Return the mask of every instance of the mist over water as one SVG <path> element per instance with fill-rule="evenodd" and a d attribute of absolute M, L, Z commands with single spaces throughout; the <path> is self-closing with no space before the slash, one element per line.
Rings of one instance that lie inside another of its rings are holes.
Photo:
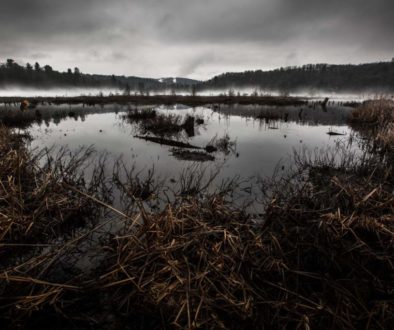
<path fill-rule="evenodd" d="M 343 102 L 362 102 L 366 100 L 370 100 L 382 98 L 394 98 L 394 91 L 390 92 L 379 92 L 374 91 L 358 92 L 333 92 L 321 90 L 302 90 L 295 92 L 284 93 L 283 91 L 267 90 L 252 87 L 248 88 L 235 88 L 211 89 L 197 90 L 196 96 L 210 96 L 229 95 L 230 90 L 233 95 L 240 96 L 250 96 L 254 95 L 263 96 L 286 96 L 306 98 L 314 100 L 321 100 L 327 97 L 332 101 Z M 18 86 L 11 86 L 13 87 L 0 88 L 0 97 L 66 97 L 89 96 L 99 96 L 120 95 L 124 94 L 124 90 L 117 88 L 62 88 L 62 87 L 46 89 L 41 89 L 29 88 Z M 156 95 L 180 95 L 185 96 L 192 95 L 192 89 L 180 89 L 166 88 L 158 90 L 146 90 L 143 94 Z M 131 95 L 139 95 L 141 91 L 131 90 Z"/>
<path fill-rule="evenodd" d="M 122 93 L 121 89 L 111 88 L 62 88 L 38 89 L 22 87 L 14 86 L 15 87 L 4 88 L 0 88 L 0 97 L 64 97 L 87 96 L 100 95 L 107 96 L 111 94 Z"/>
<path fill-rule="evenodd" d="M 249 88 L 239 88 L 236 87 L 232 88 L 228 88 L 209 90 L 203 90 L 198 92 L 198 95 L 205 96 L 228 95 L 230 89 L 235 95 L 248 96 L 254 95 L 263 96 L 283 96 L 298 97 L 319 100 L 323 99 L 327 97 L 331 100 L 341 102 L 349 102 L 353 101 L 358 102 L 382 98 L 394 98 L 394 91 L 390 92 L 389 91 L 383 92 L 370 91 L 358 92 L 357 91 L 351 92 L 335 92 L 323 90 L 310 90 L 310 89 L 294 91 L 286 93 L 278 90 L 269 90 L 251 87 Z"/>

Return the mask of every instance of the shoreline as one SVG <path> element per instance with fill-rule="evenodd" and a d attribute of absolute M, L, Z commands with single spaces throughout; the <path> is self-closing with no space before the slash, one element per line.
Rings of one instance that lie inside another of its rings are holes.
<path fill-rule="evenodd" d="M 128 96 L 120 95 L 112 96 L 86 96 L 64 97 L 0 97 L 0 103 L 7 104 L 20 103 L 27 99 L 32 104 L 45 103 L 51 103 L 56 105 L 65 104 L 82 104 L 91 105 L 120 103 L 118 104 L 131 103 L 144 105 L 165 104 L 163 105 L 181 104 L 193 106 L 197 106 L 211 104 L 240 104 L 247 105 L 249 104 L 283 106 L 296 106 L 308 104 L 307 98 L 293 97 L 259 96 L 193 96 L 171 95 L 158 95 L 152 96 L 132 95 Z"/>

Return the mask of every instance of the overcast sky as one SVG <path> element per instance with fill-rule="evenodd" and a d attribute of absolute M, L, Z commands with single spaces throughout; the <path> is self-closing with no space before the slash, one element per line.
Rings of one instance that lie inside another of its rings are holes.
<path fill-rule="evenodd" d="M 85 73 L 119 74 L 152 77 L 182 76 L 191 78 L 204 79 L 223 72 L 274 68 L 284 66 L 312 63 L 357 63 L 373 61 L 390 60 L 394 55 L 394 0 L 191 0 L 0 0 L 0 61 L 4 62 L 6 58 L 13 58 L 21 62 L 36 62 L 52 65 L 56 69 L 63 70 L 77 66 Z"/>

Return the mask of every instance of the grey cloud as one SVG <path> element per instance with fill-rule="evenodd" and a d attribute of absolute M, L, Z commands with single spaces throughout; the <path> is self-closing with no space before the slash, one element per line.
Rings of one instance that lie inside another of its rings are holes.
<path fill-rule="evenodd" d="M 211 52 L 206 52 L 205 54 L 193 56 L 195 57 L 188 61 L 181 67 L 179 75 L 182 76 L 190 76 L 197 72 L 198 69 L 203 65 L 212 62 L 216 62 L 217 59 L 215 55 Z"/>
<path fill-rule="evenodd" d="M 315 37 L 315 32 L 323 29 L 321 37 L 327 37 L 341 41 L 343 35 L 347 38 L 353 38 L 355 42 L 362 40 L 365 35 L 370 36 L 372 41 L 377 42 L 394 32 L 394 24 L 391 23 L 394 12 L 394 2 L 387 0 L 367 1 L 349 0 L 345 1 L 337 0 L 324 1 L 308 0 L 286 0 L 258 1 L 252 0 L 238 1 L 229 0 L 225 1 L 213 1 L 205 13 L 204 1 L 197 2 L 198 5 L 190 5 L 183 4 L 170 19 L 166 20 L 160 30 L 163 36 L 185 42 L 195 41 L 228 42 L 258 41 L 279 43 L 302 36 L 306 38 Z"/>
<path fill-rule="evenodd" d="M 58 68 L 79 65 L 83 71 L 103 73 L 136 74 L 149 76 L 192 75 L 204 79 L 210 74 L 228 70 L 268 68 L 284 65 L 296 65 L 308 62 L 357 62 L 388 59 L 394 55 L 394 45 L 391 41 L 394 30 L 392 19 L 394 15 L 394 2 L 390 0 L 333 0 L 329 1 L 309 0 L 203 0 L 196 1 L 173 0 L 0 0 L 0 59 L 12 57 L 26 61 L 41 59 Z"/>

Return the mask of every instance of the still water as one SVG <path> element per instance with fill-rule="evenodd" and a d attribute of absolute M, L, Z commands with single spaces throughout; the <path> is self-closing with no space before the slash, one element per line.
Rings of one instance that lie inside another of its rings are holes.
<path fill-rule="evenodd" d="M 217 172 L 216 182 L 237 176 L 242 178 L 261 177 L 270 177 L 279 166 L 288 167 L 293 152 L 323 150 L 336 147 L 338 143 L 346 145 L 352 134 L 351 128 L 347 127 L 347 120 L 352 108 L 333 106 L 323 110 L 320 106 L 288 107 L 244 106 L 197 107 L 193 108 L 180 106 L 160 106 L 154 107 L 157 113 L 167 116 L 179 116 L 183 119 L 188 115 L 203 119 L 204 124 L 196 125 L 192 134 L 180 131 L 170 139 L 204 147 L 213 141 L 227 136 L 233 147 L 227 152 L 217 152 L 211 153 L 215 160 L 200 163 L 207 171 Z M 107 105 L 103 107 L 97 107 L 97 113 L 92 107 L 86 115 L 47 120 L 46 122 L 34 123 L 28 130 L 34 138 L 30 145 L 33 149 L 66 147 L 73 151 L 83 146 L 93 146 L 98 154 L 107 154 L 107 158 L 114 160 L 121 157 L 123 161 L 142 173 L 154 168 L 155 174 L 161 178 L 175 182 L 181 173 L 195 163 L 189 160 L 180 160 L 173 155 L 173 147 L 140 139 L 136 135 L 155 136 L 151 133 L 141 132 L 141 123 L 128 121 L 123 118 L 133 106 Z M 259 119 L 255 117 L 262 113 L 279 114 L 277 119 Z M 333 136 L 326 134 L 333 131 L 344 135 Z M 77 106 L 65 109 L 65 111 L 77 111 Z"/>

